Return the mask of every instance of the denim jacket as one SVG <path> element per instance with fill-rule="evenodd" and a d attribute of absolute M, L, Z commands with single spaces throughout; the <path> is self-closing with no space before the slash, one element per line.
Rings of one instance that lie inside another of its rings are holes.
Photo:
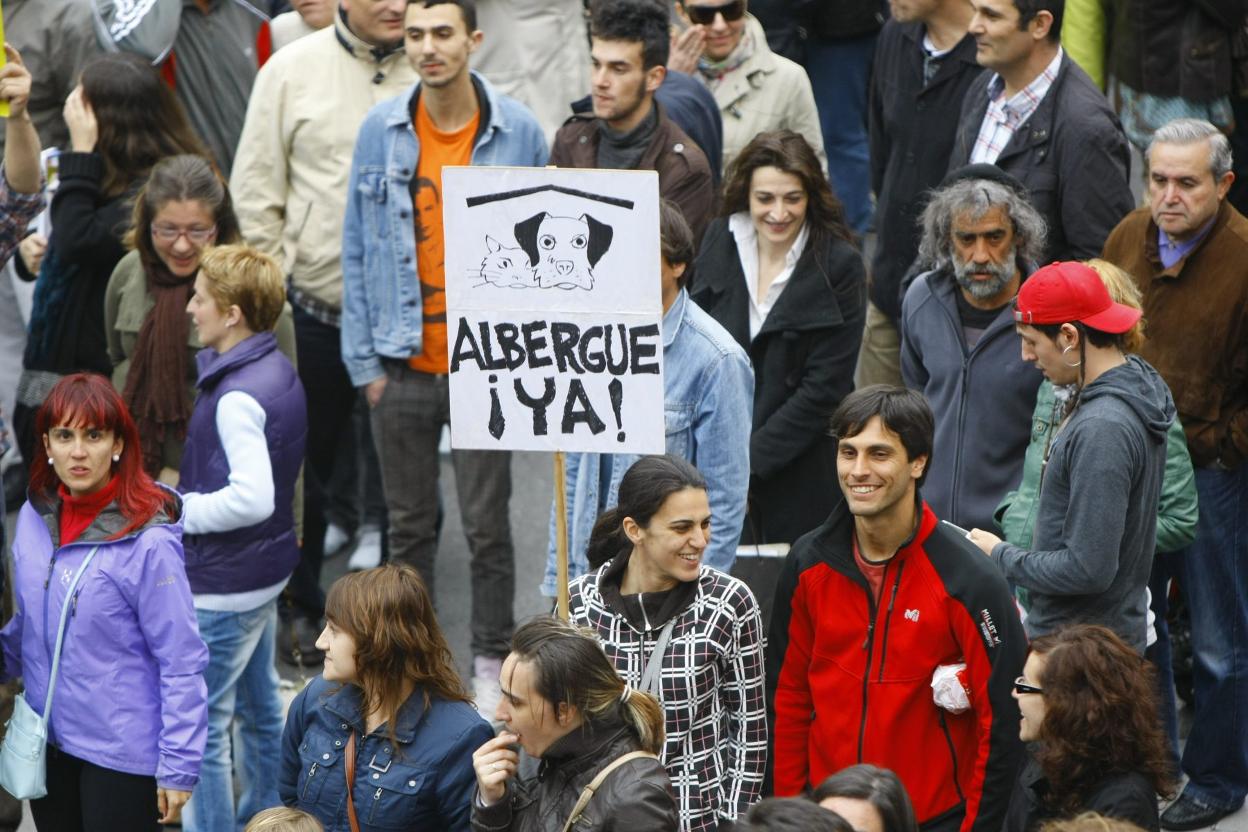
<path fill-rule="evenodd" d="M 420 148 L 412 123 L 410 104 L 419 93 L 418 83 L 407 92 L 376 105 L 366 116 L 357 138 L 348 186 L 348 199 L 343 228 L 342 265 L 344 291 L 341 330 L 343 359 L 354 385 L 362 386 L 382 376 L 380 357 L 405 359 L 421 350 L 423 304 L 416 272 L 416 246 L 410 182 L 416 171 Z M 484 124 L 477 134 L 471 157 L 472 166 L 544 166 L 549 155 L 543 133 L 530 109 L 495 90 L 482 76 L 472 73 Z"/>
<path fill-rule="evenodd" d="M 429 709 L 424 709 L 424 693 L 418 688 L 401 707 L 396 720 L 397 749 L 390 740 L 385 726 L 365 735 L 359 688 L 350 684 L 339 687 L 318 676 L 292 701 L 283 735 L 278 790 L 283 803 L 314 815 L 328 832 L 348 832 L 344 754 L 351 730 L 356 732 L 355 782 L 352 797 L 361 832 L 388 830 L 468 830 L 472 797 L 477 786 L 472 753 L 493 736 L 492 730 L 469 703 L 447 701 L 431 694 Z"/>
<path fill-rule="evenodd" d="M 731 570 L 742 528 L 749 482 L 749 446 L 753 413 L 754 377 L 747 355 L 730 334 L 681 290 L 662 320 L 666 453 L 686 459 L 699 469 L 707 481 L 711 514 L 711 542 L 704 556 L 705 564 L 725 572 Z M 581 453 L 568 455 L 566 473 L 570 580 L 587 572 L 586 550 L 594 522 L 601 511 L 616 504 L 621 479 L 638 455 Z M 547 568 L 541 591 L 550 597 L 556 594 L 556 562 L 553 506 Z"/>

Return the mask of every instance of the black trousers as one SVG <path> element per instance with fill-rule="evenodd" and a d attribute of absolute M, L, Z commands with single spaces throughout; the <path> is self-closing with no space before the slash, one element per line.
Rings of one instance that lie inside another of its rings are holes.
<path fill-rule="evenodd" d="M 47 796 L 30 802 L 32 816 L 39 832 L 159 832 L 156 782 L 154 777 L 124 773 L 98 766 L 65 753 L 49 745 L 47 751 Z"/>

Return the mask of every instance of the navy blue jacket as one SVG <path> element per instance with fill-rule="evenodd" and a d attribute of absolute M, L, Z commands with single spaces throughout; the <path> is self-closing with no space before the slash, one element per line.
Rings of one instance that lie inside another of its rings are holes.
<path fill-rule="evenodd" d="M 424 692 L 418 688 L 399 710 L 394 733 L 399 742 L 392 743 L 385 725 L 366 735 L 360 706 L 362 691 L 354 685 L 337 686 L 318 676 L 292 701 L 283 735 L 279 792 L 283 803 L 314 815 L 328 832 L 348 832 L 344 754 L 351 730 L 356 733 L 355 778 L 352 797 L 361 832 L 401 829 L 446 832 L 470 829 L 471 805 L 477 782 L 471 754 L 494 734 L 470 703 L 448 701 L 431 694 L 429 708 L 424 707 Z"/>
<path fill-rule="evenodd" d="M 300 558 L 294 525 L 293 502 L 295 485 L 303 459 L 307 428 L 307 409 L 304 389 L 292 364 L 279 352 L 274 334 L 267 332 L 254 335 L 221 355 L 207 347 L 198 354 L 198 394 L 188 427 L 179 485 L 181 492 L 213 493 L 229 485 L 230 469 L 216 425 L 217 402 L 229 391 L 242 391 L 256 400 L 266 413 L 265 434 L 274 478 L 274 511 L 268 518 L 256 524 L 226 532 L 184 536 L 186 568 L 194 594 L 234 594 L 272 586 L 289 576 Z"/>

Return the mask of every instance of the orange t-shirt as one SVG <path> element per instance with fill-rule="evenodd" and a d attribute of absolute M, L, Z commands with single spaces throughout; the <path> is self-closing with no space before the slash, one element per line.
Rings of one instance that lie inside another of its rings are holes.
<path fill-rule="evenodd" d="M 423 334 L 421 352 L 409 359 L 409 367 L 420 372 L 446 374 L 449 368 L 448 361 L 447 324 L 445 289 L 445 243 L 443 226 L 441 170 L 445 166 L 466 165 L 470 163 L 473 143 L 479 126 L 480 112 L 461 128 L 453 132 L 442 132 L 433 124 L 422 96 L 418 101 L 414 127 L 420 146 L 420 155 L 412 187 L 417 258 L 417 270 L 422 300 Z"/>

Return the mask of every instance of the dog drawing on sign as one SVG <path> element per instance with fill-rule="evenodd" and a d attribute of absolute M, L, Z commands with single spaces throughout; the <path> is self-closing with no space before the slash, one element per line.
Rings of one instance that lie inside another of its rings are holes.
<path fill-rule="evenodd" d="M 586 214 L 576 218 L 552 216 L 545 211 L 516 224 L 514 228 L 515 239 L 527 255 L 539 286 L 543 288 L 580 289 L 591 290 L 594 284 L 593 268 L 609 248 L 613 235 L 612 228 Z"/>
<path fill-rule="evenodd" d="M 534 288 L 538 286 L 534 270 L 530 267 L 528 257 L 522 248 L 505 247 L 488 234 L 486 238 L 487 252 L 481 263 L 479 276 L 483 282 L 477 285 L 489 284 L 502 288 Z"/>

